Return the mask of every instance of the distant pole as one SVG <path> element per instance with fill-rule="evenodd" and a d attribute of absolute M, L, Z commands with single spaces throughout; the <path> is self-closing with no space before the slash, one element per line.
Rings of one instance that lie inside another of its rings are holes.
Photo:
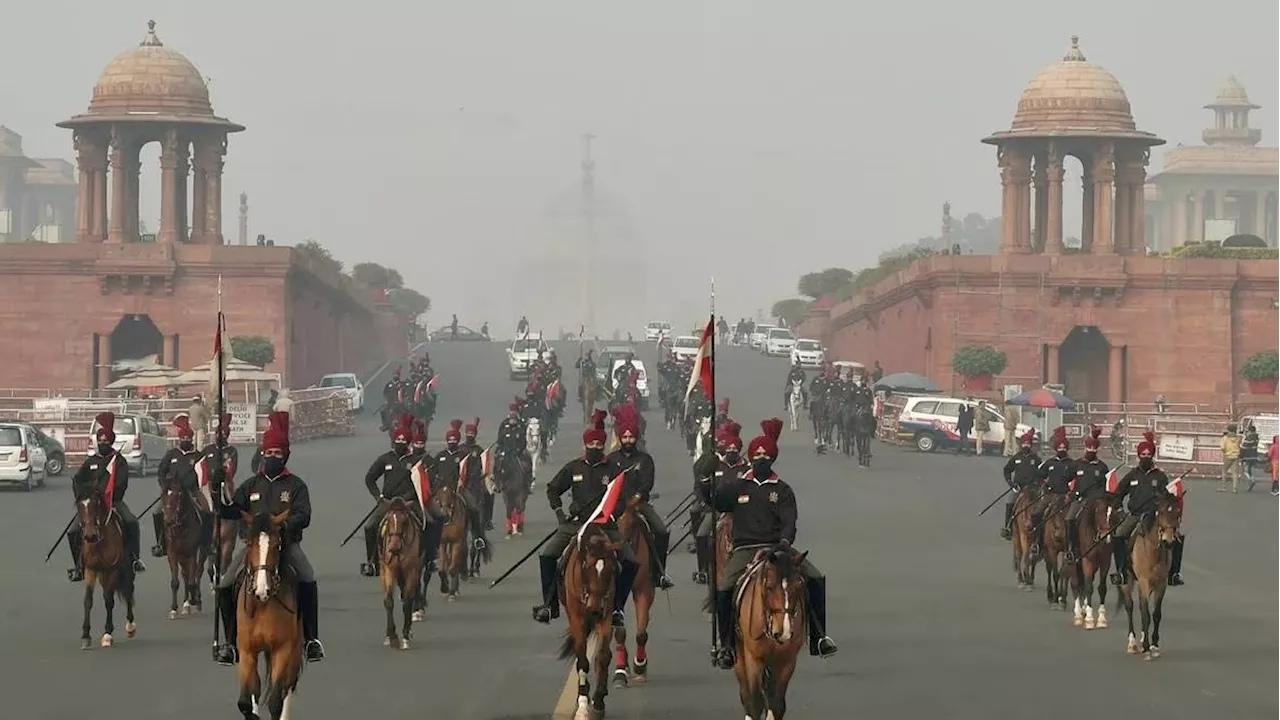
<path fill-rule="evenodd" d="M 582 211 L 585 229 L 584 238 L 582 270 L 582 285 L 583 323 L 589 332 L 598 333 L 595 323 L 594 310 L 594 267 L 593 256 L 595 248 L 595 226 L 596 218 L 594 176 L 595 165 L 592 155 L 592 140 L 596 137 L 589 132 L 583 135 L 582 186 Z"/>

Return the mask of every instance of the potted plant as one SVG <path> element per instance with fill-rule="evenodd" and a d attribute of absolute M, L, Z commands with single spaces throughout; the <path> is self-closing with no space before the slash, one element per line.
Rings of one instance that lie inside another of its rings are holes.
<path fill-rule="evenodd" d="M 1250 356 L 1240 369 L 1240 376 L 1246 380 L 1251 394 L 1275 394 L 1277 389 L 1277 379 L 1280 374 L 1280 356 L 1275 350 L 1256 353 Z"/>
<path fill-rule="evenodd" d="M 1007 365 L 1007 357 L 1005 353 L 990 346 L 980 345 L 973 345 L 960 348 L 952 355 L 952 369 L 958 374 L 965 377 L 965 388 L 972 391 L 987 391 L 991 389 L 993 376 L 1002 373 Z"/>

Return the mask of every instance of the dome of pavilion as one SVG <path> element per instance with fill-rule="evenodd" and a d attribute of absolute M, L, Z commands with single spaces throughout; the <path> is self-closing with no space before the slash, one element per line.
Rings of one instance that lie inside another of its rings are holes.
<path fill-rule="evenodd" d="M 122 53 L 111 60 L 101 74 L 94 88 L 87 115 L 153 114 L 182 117 L 213 117 L 208 88 L 199 71 L 184 55 L 163 45 L 155 32 L 155 21 L 149 21 L 147 35 L 139 45 Z"/>
<path fill-rule="evenodd" d="M 1084 134 L 1133 133 L 1136 129 L 1128 98 L 1122 86 L 1113 74 L 1101 66 L 1088 61 L 1080 49 L 1078 36 L 1072 36 L 1069 50 L 1062 60 L 1044 69 L 1026 85 L 1019 100 L 1011 127 L 1014 134 Z"/>

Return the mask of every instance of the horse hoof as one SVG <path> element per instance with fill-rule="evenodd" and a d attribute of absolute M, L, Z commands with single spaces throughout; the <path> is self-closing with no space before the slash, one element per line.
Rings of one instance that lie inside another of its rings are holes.
<path fill-rule="evenodd" d="M 504 539 L 508 540 L 512 539 L 513 535 L 514 534 L 509 532 L 505 535 Z"/>
<path fill-rule="evenodd" d="M 1143 661 L 1151 661 L 1158 656 L 1153 656 L 1152 652 L 1146 651 L 1148 652 L 1143 652 L 1142 657 Z"/>
<path fill-rule="evenodd" d="M 1034 590 L 1034 586 L 1029 584 L 1022 586 L 1023 591 L 1026 592 L 1031 592 Z"/>
<path fill-rule="evenodd" d="M 113 636 L 109 633 L 104 633 L 101 640 L 101 647 L 106 648 L 113 646 Z"/>
<path fill-rule="evenodd" d="M 190 615 L 192 610 L 192 605 L 188 602 L 184 602 L 181 609 L 181 615 Z"/>
<path fill-rule="evenodd" d="M 168 614 L 168 619 L 173 620 L 177 619 L 179 613 L 175 610 L 170 610 Z"/>
<path fill-rule="evenodd" d="M 92 643 L 90 639 L 86 637 L 87 638 L 82 638 L 80 646 L 81 650 L 90 650 L 92 647 Z"/>
<path fill-rule="evenodd" d="M 1073 618 L 1073 625 L 1079 627 L 1084 625 L 1084 619 L 1078 615 Z"/>
<path fill-rule="evenodd" d="M 1098 629 L 1105 629 L 1109 627 L 1108 620 L 1104 617 L 1099 617 L 1094 625 Z"/>
<path fill-rule="evenodd" d="M 132 622 L 127 622 L 125 627 L 126 631 L 126 636 L 129 638 L 133 638 L 136 634 L 137 628 L 136 623 Z"/>
<path fill-rule="evenodd" d="M 1084 620 L 1084 629 L 1089 630 L 1094 630 L 1097 626 L 1095 620 L 1091 618 Z"/>
<path fill-rule="evenodd" d="M 383 642 L 383 647 L 391 647 L 392 642 L 392 638 L 390 637 L 384 637 Z"/>
<path fill-rule="evenodd" d="M 1160 657 L 1161 653 L 1160 649 L 1156 646 L 1152 646 L 1149 651 L 1149 659 L 1155 659 Z"/>
<path fill-rule="evenodd" d="M 399 649 L 402 651 L 406 651 L 410 649 L 410 641 L 406 638 L 401 638 L 399 645 Z"/>
<path fill-rule="evenodd" d="M 421 622 L 425 619 L 425 615 L 423 611 L 417 610 L 412 613 L 411 618 L 414 622 Z"/>
<path fill-rule="evenodd" d="M 619 668 L 614 671 L 613 684 L 615 688 L 622 688 L 627 687 L 630 679 L 626 670 Z"/>
<path fill-rule="evenodd" d="M 457 594 L 449 594 L 447 598 L 448 603 L 449 602 L 454 602 L 457 600 L 458 596 Z"/>

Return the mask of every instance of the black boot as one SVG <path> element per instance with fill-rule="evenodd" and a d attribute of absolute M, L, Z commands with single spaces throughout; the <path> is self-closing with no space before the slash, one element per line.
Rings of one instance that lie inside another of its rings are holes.
<path fill-rule="evenodd" d="M 140 549 L 140 528 L 139 523 L 135 522 L 124 525 L 124 537 L 127 553 L 132 561 L 133 569 L 135 573 L 141 573 L 146 571 L 146 567 L 141 558 Z"/>
<path fill-rule="evenodd" d="M 373 527 L 366 527 L 364 530 L 364 535 L 366 554 L 366 562 L 361 565 L 361 574 L 366 577 L 376 577 L 379 573 L 378 544 L 377 529 Z"/>
<path fill-rule="evenodd" d="M 697 569 L 693 575 L 693 581 L 697 584 L 707 584 L 709 581 L 709 575 L 708 571 L 710 566 L 711 550 L 711 538 L 703 537 L 698 537 L 694 539 L 697 562 Z"/>
<path fill-rule="evenodd" d="M 298 583 L 297 595 L 304 639 L 306 643 L 305 648 L 307 662 L 321 662 L 325 657 L 323 646 L 318 637 L 318 591 L 316 583 Z"/>
<path fill-rule="evenodd" d="M 806 588 L 810 614 L 809 633 L 810 655 L 826 658 L 830 657 L 838 651 L 836 644 L 827 634 L 826 597 L 825 579 L 806 579 Z"/>
<path fill-rule="evenodd" d="M 1013 503 L 1007 503 L 1005 507 L 1004 522 L 1001 532 L 1001 537 L 1006 540 L 1010 540 L 1012 537 L 1012 527 Z"/>
<path fill-rule="evenodd" d="M 1079 558 L 1080 552 L 1078 534 L 1078 520 L 1067 519 L 1066 524 L 1067 558 L 1068 562 L 1076 562 Z"/>
<path fill-rule="evenodd" d="M 715 594 L 716 618 L 718 633 L 718 647 L 713 649 L 715 663 L 719 668 L 728 670 L 734 668 L 735 656 L 734 650 L 736 641 L 734 637 L 734 590 L 723 591 L 718 589 Z"/>
<path fill-rule="evenodd" d="M 546 624 L 559 617 L 559 605 L 557 595 L 557 570 L 558 558 L 539 556 L 539 563 L 542 597 L 543 603 L 533 609 L 533 617 L 538 622 Z"/>
<path fill-rule="evenodd" d="M 1113 537 L 1112 541 L 1113 557 L 1113 571 L 1111 575 L 1111 581 L 1113 585 L 1119 586 L 1124 585 L 1128 561 L 1127 540 L 1122 538 Z"/>
<path fill-rule="evenodd" d="M 214 661 L 218 664 L 226 666 L 232 666 L 238 663 L 236 602 L 235 593 L 235 586 L 225 588 L 217 588 L 214 593 L 222 623 L 224 639 L 223 643 L 215 646 L 213 652 Z"/>
<path fill-rule="evenodd" d="M 204 546 L 209 549 L 211 554 L 219 551 L 220 549 L 214 538 L 214 534 L 215 526 L 213 514 L 201 511 L 200 513 L 202 536 Z"/>
<path fill-rule="evenodd" d="M 634 586 L 634 581 L 639 570 L 638 564 L 625 560 L 621 560 L 615 589 L 612 622 L 613 627 L 623 627 L 625 623 L 625 607 Z"/>
<path fill-rule="evenodd" d="M 151 549 L 152 557 L 162 557 L 166 556 L 164 519 L 162 512 L 154 512 L 152 515 L 153 525 L 155 536 L 155 543 Z"/>
<path fill-rule="evenodd" d="M 1039 538 L 1042 518 L 1042 514 L 1038 513 L 1032 513 L 1030 529 L 1030 553 L 1034 556 L 1039 556 L 1040 552 L 1040 545 Z"/>
<path fill-rule="evenodd" d="M 424 550 L 426 561 L 424 576 L 428 575 L 437 571 L 437 560 L 439 547 L 443 530 L 443 522 L 439 520 L 434 520 L 428 524 L 424 539 L 426 546 Z"/>
<path fill-rule="evenodd" d="M 77 582 L 83 581 L 84 577 L 82 561 L 83 536 L 78 533 L 68 533 L 67 538 L 68 548 L 73 560 L 73 566 L 67 570 L 68 581 Z"/>
<path fill-rule="evenodd" d="M 664 571 L 668 560 L 668 547 L 670 540 L 669 535 L 654 534 L 653 559 L 655 563 L 654 572 L 656 586 L 663 590 L 668 590 L 674 587 L 673 583 Z"/>
<path fill-rule="evenodd" d="M 1180 572 L 1182 563 L 1185 540 L 1185 536 L 1179 536 L 1172 545 L 1170 571 L 1168 581 L 1168 585 L 1173 586 L 1180 586 L 1185 584 Z"/>
<path fill-rule="evenodd" d="M 486 531 L 492 531 L 494 528 L 493 520 L 495 509 L 495 496 L 486 492 L 483 499 L 484 522 Z"/>

